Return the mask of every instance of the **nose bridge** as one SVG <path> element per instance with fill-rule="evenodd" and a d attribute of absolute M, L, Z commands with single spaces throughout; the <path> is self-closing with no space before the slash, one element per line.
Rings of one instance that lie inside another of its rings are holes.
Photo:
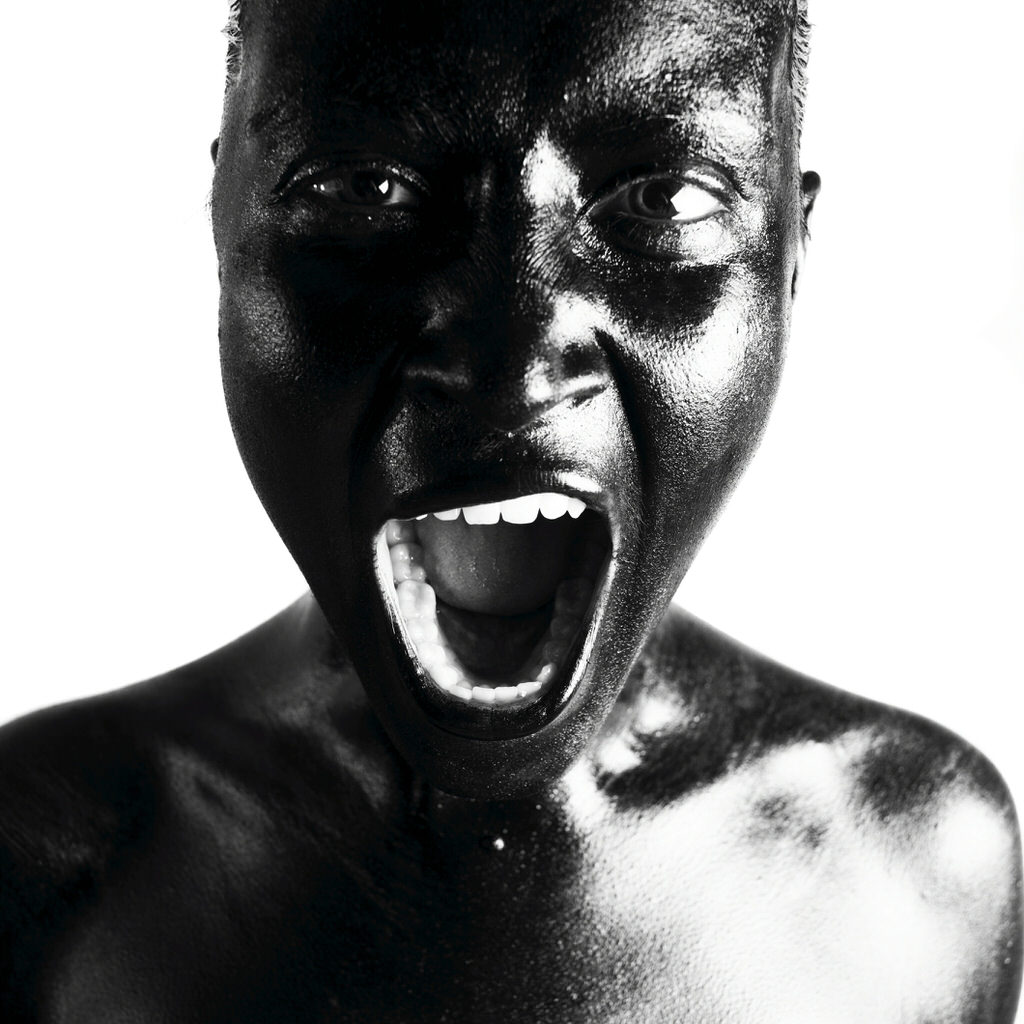
<path fill-rule="evenodd" d="M 425 322 L 419 347 L 406 363 L 405 376 L 415 387 L 460 403 L 481 421 L 506 431 L 534 422 L 564 402 L 583 400 L 600 392 L 610 380 L 600 339 L 603 314 L 599 301 L 585 294 L 573 269 L 571 249 L 558 241 L 560 219 L 555 211 L 539 208 L 526 187 L 488 206 L 485 214 L 476 218 L 465 257 L 439 270 L 426 294 Z"/>

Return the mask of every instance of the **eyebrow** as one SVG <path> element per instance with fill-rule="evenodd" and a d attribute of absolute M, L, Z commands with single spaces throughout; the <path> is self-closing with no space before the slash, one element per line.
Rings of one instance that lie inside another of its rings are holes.
<path fill-rule="evenodd" d="M 692 120 L 684 114 L 654 113 L 640 116 L 630 115 L 623 111 L 610 113 L 604 110 L 600 118 L 587 117 L 571 123 L 573 127 L 566 137 L 574 144 L 583 147 L 594 145 L 613 151 L 632 147 L 637 141 L 659 135 L 670 134 L 684 140 L 692 134 Z"/>
<path fill-rule="evenodd" d="M 436 144 L 454 141 L 457 134 L 454 124 L 437 110 L 422 102 L 402 106 L 402 110 L 386 109 L 380 102 L 369 99 L 357 101 L 346 95 L 331 99 L 313 113 L 313 120 L 324 122 L 340 134 L 349 133 L 362 137 L 375 136 L 391 139 L 407 139 L 411 142 L 421 143 L 428 140 Z M 275 149 L 281 140 L 277 137 L 290 127 L 307 123 L 311 118 L 311 110 L 303 107 L 292 93 L 286 92 L 271 99 L 256 109 L 246 120 L 246 130 L 249 135 L 265 139 L 270 149 Z"/>
<path fill-rule="evenodd" d="M 553 138 L 570 151 L 639 162 L 669 160 L 680 155 L 713 162 L 745 196 L 748 184 L 739 166 L 750 153 L 743 140 L 762 141 L 766 124 L 748 116 L 724 92 L 719 99 L 705 92 L 703 96 L 675 97 L 676 109 L 637 111 L 644 104 L 624 102 L 629 96 L 601 104 L 596 112 L 585 103 L 579 117 L 574 116 L 572 103 L 558 112 L 550 126 Z M 313 128 L 319 147 L 343 149 L 375 146 L 415 165 L 443 159 L 445 152 L 476 136 L 465 111 L 451 115 L 420 99 L 399 106 L 383 97 L 356 94 L 351 87 L 312 110 L 303 106 L 295 94 L 285 90 L 262 105 L 247 119 L 246 127 L 272 155 L 281 149 L 295 132 Z M 671 98 L 660 98 L 662 107 Z"/>
<path fill-rule="evenodd" d="M 711 160 L 731 179 L 741 193 L 745 191 L 737 163 L 751 155 L 749 143 L 753 142 L 755 147 L 764 141 L 764 133 L 773 131 L 770 124 L 741 113 L 733 105 L 724 104 L 714 108 L 709 118 L 707 105 L 699 111 L 660 112 L 631 117 L 626 111 L 602 112 L 600 118 L 588 117 L 566 124 L 564 137 L 569 146 L 580 152 L 601 152 L 608 156 L 624 156 L 647 149 L 655 153 L 666 146 L 689 157 Z"/>

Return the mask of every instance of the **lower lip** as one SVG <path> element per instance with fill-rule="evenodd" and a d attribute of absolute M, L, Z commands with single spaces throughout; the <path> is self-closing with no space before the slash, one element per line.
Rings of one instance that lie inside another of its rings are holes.
<path fill-rule="evenodd" d="M 385 601 L 393 634 L 398 638 L 418 680 L 413 688 L 420 704 L 439 724 L 479 734 L 479 728 L 504 723 L 516 734 L 526 734 L 546 723 L 568 699 L 584 669 L 611 575 L 611 561 L 607 541 L 599 559 L 591 543 L 587 567 L 592 581 L 589 590 L 563 582 L 556 597 L 555 612 L 545 634 L 525 664 L 523 675 L 504 686 L 481 685 L 447 651 L 433 608 L 434 593 L 421 572 L 410 574 L 418 578 L 395 580 L 385 526 L 378 533 L 375 548 L 376 577 Z"/>

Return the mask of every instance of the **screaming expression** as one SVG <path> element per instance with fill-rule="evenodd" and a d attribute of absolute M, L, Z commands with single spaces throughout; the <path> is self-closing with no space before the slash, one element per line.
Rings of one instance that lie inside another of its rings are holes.
<path fill-rule="evenodd" d="M 518 796 L 564 772 L 600 726 L 760 435 L 777 385 L 801 240 L 801 192 L 796 164 L 788 26 L 771 2 L 614 0 L 490 9 L 474 2 L 430 4 L 399 25 L 380 7 L 310 0 L 248 17 L 239 79 L 228 89 L 212 204 L 222 283 L 221 346 L 228 409 L 249 475 L 390 735 L 415 770 L 451 792 L 488 797 Z"/>

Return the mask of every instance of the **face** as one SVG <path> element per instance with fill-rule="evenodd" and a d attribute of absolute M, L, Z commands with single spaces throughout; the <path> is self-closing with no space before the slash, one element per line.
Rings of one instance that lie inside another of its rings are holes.
<path fill-rule="evenodd" d="M 324 0 L 254 8 L 247 21 L 240 78 L 228 93 L 216 164 L 213 210 L 222 288 L 220 332 L 226 396 L 240 451 L 263 503 L 304 574 L 392 740 L 416 770 L 450 792 L 483 797 L 519 796 L 556 778 L 574 761 L 603 720 L 761 434 L 777 384 L 803 233 L 786 19 L 772 0 L 570 0 L 545 4 L 480 4 L 473 0 L 425 0 L 399 19 L 387 7 Z"/>

